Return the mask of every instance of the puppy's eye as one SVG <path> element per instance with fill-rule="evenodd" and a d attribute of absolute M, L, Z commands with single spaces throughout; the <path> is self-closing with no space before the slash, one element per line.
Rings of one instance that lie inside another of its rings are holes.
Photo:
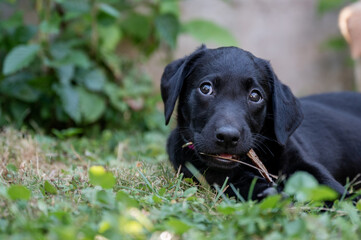
<path fill-rule="evenodd" d="M 201 84 L 199 88 L 199 90 L 202 94 L 207 95 L 211 95 L 213 92 L 212 84 L 209 82 L 205 82 Z"/>
<path fill-rule="evenodd" d="M 262 101 L 263 99 L 260 92 L 257 90 L 252 90 L 249 96 L 249 100 L 253 102 L 258 103 Z"/>

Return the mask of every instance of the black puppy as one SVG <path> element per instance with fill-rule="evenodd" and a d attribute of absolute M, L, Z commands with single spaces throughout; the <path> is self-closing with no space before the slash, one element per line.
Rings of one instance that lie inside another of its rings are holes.
<path fill-rule="evenodd" d="M 202 153 L 223 157 L 233 158 L 248 162 L 247 152 L 253 148 L 270 173 L 288 176 L 297 171 L 305 171 L 313 175 L 319 182 L 333 188 L 338 194 L 343 194 L 345 190 L 343 186 L 347 178 L 351 179 L 361 172 L 361 94 L 349 92 L 324 94 L 296 99 L 288 87 L 281 83 L 273 71 L 268 61 L 258 58 L 248 52 L 235 47 L 227 47 L 215 49 L 208 49 L 204 45 L 190 55 L 171 63 L 165 68 L 161 81 L 161 92 L 165 107 L 165 119 L 168 124 L 178 98 L 178 123 L 168 139 L 167 150 L 171 161 L 176 171 L 179 167 L 186 177 L 193 177 L 184 163 L 189 162 L 203 173 L 208 183 L 222 185 L 227 177 L 243 197 L 247 197 L 250 185 L 254 178 L 258 178 L 254 190 L 252 199 L 261 198 L 271 192 L 270 184 L 256 170 L 233 161 L 207 156 Z M 226 194 L 236 195 L 229 187 Z M 183 147 L 187 142 L 193 142 L 189 147 Z"/>

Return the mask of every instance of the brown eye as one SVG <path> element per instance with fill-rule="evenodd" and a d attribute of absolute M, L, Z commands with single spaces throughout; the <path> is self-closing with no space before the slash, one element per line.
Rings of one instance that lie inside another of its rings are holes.
<path fill-rule="evenodd" d="M 212 84 L 209 82 L 204 82 L 204 84 L 203 82 L 199 88 L 199 90 L 202 94 L 207 95 L 211 95 L 213 92 Z"/>
<path fill-rule="evenodd" d="M 249 96 L 249 100 L 253 102 L 258 103 L 263 100 L 263 99 L 259 91 L 257 90 L 252 90 Z"/>

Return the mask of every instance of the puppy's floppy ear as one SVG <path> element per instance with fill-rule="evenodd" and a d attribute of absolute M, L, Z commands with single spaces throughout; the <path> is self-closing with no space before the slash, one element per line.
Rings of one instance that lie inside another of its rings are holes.
<path fill-rule="evenodd" d="M 203 45 L 190 55 L 181 59 L 176 60 L 167 65 L 165 69 L 161 78 L 161 95 L 164 103 L 165 109 L 164 107 L 165 121 L 166 125 L 168 124 L 176 103 L 178 97 L 181 91 L 183 84 L 185 78 L 186 78 L 193 68 L 192 67 L 194 61 L 203 54 L 204 50 L 206 50 L 206 46 Z"/>
<path fill-rule="evenodd" d="M 290 136 L 296 129 L 299 126 L 303 119 L 303 115 L 300 104 L 298 100 L 293 94 L 288 86 L 282 84 L 274 72 L 269 62 L 266 62 L 266 68 L 268 73 L 270 83 L 271 93 L 271 107 L 273 115 L 274 132 L 277 140 L 281 145 L 285 145 L 285 144 Z"/>

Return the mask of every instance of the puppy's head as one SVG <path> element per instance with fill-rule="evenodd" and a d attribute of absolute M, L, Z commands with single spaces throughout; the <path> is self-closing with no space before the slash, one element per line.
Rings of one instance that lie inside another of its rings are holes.
<path fill-rule="evenodd" d="M 200 154 L 202 153 L 229 158 L 245 158 L 248 151 L 260 145 L 264 134 L 268 134 L 267 138 L 274 138 L 280 145 L 284 145 L 289 137 L 302 121 L 302 115 L 298 101 L 287 86 L 283 85 L 277 78 L 268 62 L 255 56 L 248 52 L 234 47 L 229 47 L 214 49 L 208 49 L 204 45 L 188 56 L 173 62 L 166 67 L 161 80 L 161 92 L 165 107 L 165 114 L 166 124 L 168 124 L 178 98 L 178 128 L 184 142 L 193 142 L 195 153 L 209 166 L 227 169 L 235 167 L 237 163 L 219 158 L 210 157 Z"/>

